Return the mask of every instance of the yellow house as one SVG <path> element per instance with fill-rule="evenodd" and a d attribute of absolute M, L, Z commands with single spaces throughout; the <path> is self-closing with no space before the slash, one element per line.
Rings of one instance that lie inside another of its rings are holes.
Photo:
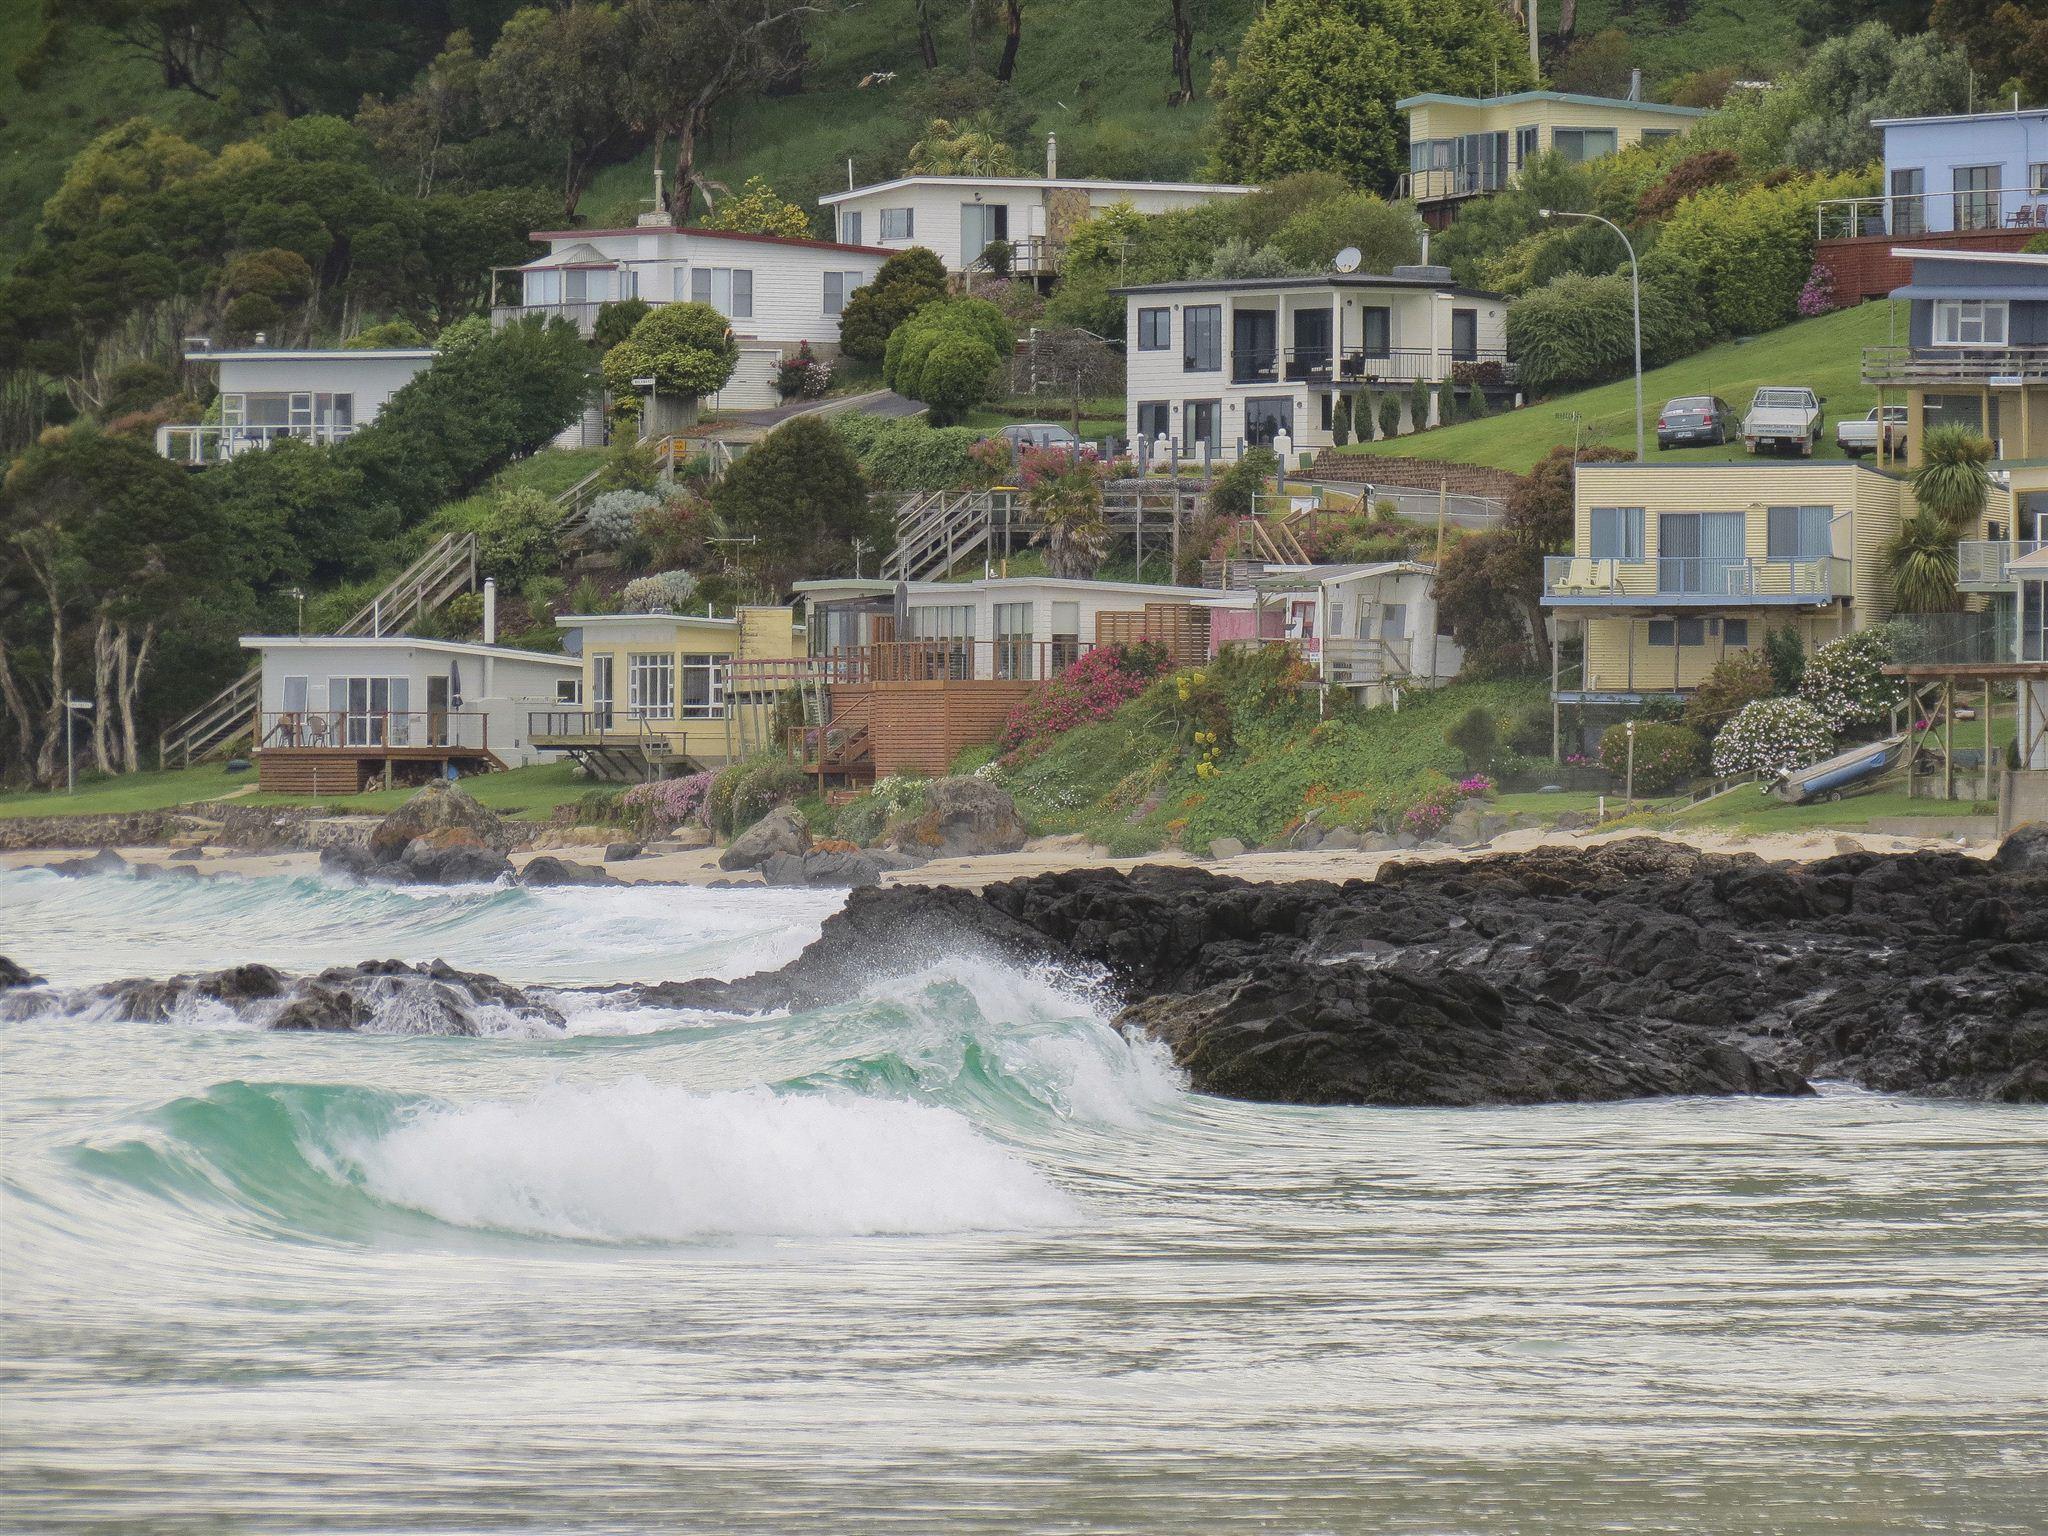
<path fill-rule="evenodd" d="M 1401 180 L 1397 196 L 1414 199 L 1433 226 L 1447 223 L 1456 200 L 1490 193 L 1510 185 L 1534 156 L 1554 150 L 1571 162 L 1595 159 L 1642 142 L 1678 136 L 1706 113 L 1701 109 L 1551 91 L 1535 90 L 1484 98 L 1427 93 L 1400 99 L 1395 108 L 1407 114 L 1411 168 Z"/>
<path fill-rule="evenodd" d="M 771 726 L 778 697 L 804 670 L 805 637 L 792 608 L 742 606 L 730 617 L 664 613 L 568 615 L 557 618 L 559 627 L 581 633 L 582 667 L 579 696 L 570 707 L 534 714 L 529 737 L 535 747 L 569 754 L 600 778 L 636 780 L 706 770 L 774 745 Z"/>
<path fill-rule="evenodd" d="M 1897 475 L 1848 461 L 1802 461 L 1584 465 L 1578 470 L 1573 554 L 1546 558 L 1543 605 L 1552 611 L 1558 641 L 1579 634 L 1585 645 L 1579 672 L 1554 671 L 1555 699 L 1566 704 L 1629 704 L 1690 692 L 1727 653 L 1762 646 L 1768 630 L 1796 627 L 1807 649 L 1884 620 L 1891 612 L 1881 553 L 1911 509 L 1911 491 Z"/>

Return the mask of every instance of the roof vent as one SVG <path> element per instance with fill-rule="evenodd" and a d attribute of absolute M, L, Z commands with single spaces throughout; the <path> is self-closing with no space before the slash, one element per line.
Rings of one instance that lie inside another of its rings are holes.
<path fill-rule="evenodd" d="M 1445 266 L 1430 264 L 1397 264 L 1392 269 L 1391 275 L 1395 278 L 1444 284 L 1451 284 L 1454 280 L 1451 270 Z"/>

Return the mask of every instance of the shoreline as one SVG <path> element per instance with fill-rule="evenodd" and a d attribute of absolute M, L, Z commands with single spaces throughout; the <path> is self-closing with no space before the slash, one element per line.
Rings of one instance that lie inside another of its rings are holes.
<path fill-rule="evenodd" d="M 915 869 L 884 872 L 882 886 L 947 886 L 974 889 L 1020 877 L 1093 869 L 1128 871 L 1142 865 L 1195 866 L 1254 882 L 1372 879 L 1386 863 L 1456 862 L 1547 847 L 1590 849 L 1621 839 L 1649 836 L 1712 853 L 1750 853 L 1772 862 L 1803 863 L 1848 852 L 1895 854 L 1942 850 L 1988 859 L 1996 841 L 1833 831 L 1755 834 L 1707 829 L 1659 830 L 1634 826 L 1603 831 L 1563 831 L 1547 827 L 1508 831 L 1479 847 L 1433 846 L 1378 852 L 1350 850 L 1254 850 L 1228 858 L 1204 859 L 1176 849 L 1114 859 L 1101 847 L 1077 836 L 1037 838 L 1016 852 L 934 860 Z M 602 842 L 520 850 L 510 855 L 516 869 L 544 855 L 600 866 L 624 884 L 769 888 L 756 871 L 728 871 L 718 868 L 719 846 L 605 862 Z M 217 875 L 293 877 L 320 873 L 318 849 L 254 850 L 200 844 L 201 857 L 176 860 L 176 867 Z M 76 859 L 94 850 L 41 848 L 0 851 L 0 869 L 39 868 Z M 129 864 L 164 866 L 192 845 L 107 844 Z"/>

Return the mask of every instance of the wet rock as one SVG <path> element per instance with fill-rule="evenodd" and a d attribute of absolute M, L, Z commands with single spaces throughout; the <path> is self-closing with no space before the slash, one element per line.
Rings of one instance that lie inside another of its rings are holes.
<path fill-rule="evenodd" d="M 1013 852 L 1023 847 L 1029 835 L 1010 795 L 987 780 L 968 775 L 936 779 L 925 786 L 923 810 L 891 826 L 881 840 L 889 846 L 932 858 L 954 858 Z"/>
<path fill-rule="evenodd" d="M 1242 841 L 1232 837 L 1212 838 L 1209 847 L 1209 854 L 1212 859 L 1227 859 L 1241 856 L 1247 851 L 1246 846 Z"/>
<path fill-rule="evenodd" d="M 37 986 L 43 984 L 43 978 L 35 975 L 5 956 L 0 956 L 0 990 Z"/>
<path fill-rule="evenodd" d="M 88 856 L 54 862 L 45 867 L 52 873 L 69 877 L 117 874 L 129 872 L 131 867 L 125 859 L 111 848 L 103 848 Z"/>
<path fill-rule="evenodd" d="M 1992 863 L 1998 870 L 2014 872 L 2048 872 L 2048 823 L 2036 822 L 2021 825 L 2007 835 L 1993 855 Z"/>
<path fill-rule="evenodd" d="M 179 848 L 168 855 L 168 860 L 182 862 L 197 861 L 203 859 L 205 855 L 203 847 L 196 845 Z"/>
<path fill-rule="evenodd" d="M 780 806 L 772 809 L 758 821 L 737 836 L 719 858 L 719 867 L 729 871 L 759 868 L 772 854 L 801 855 L 809 850 L 811 843 L 809 828 L 801 813 L 794 806 Z"/>
<path fill-rule="evenodd" d="M 861 887 L 880 885 L 880 868 L 868 854 L 858 852 L 814 851 L 803 855 L 773 854 L 759 867 L 764 880 L 770 886 Z"/>
<path fill-rule="evenodd" d="M 372 878 L 404 882 L 442 885 L 491 883 L 514 873 L 507 855 L 464 839 L 437 846 L 434 840 L 422 836 L 407 845 L 402 859 L 396 864 L 378 864 Z"/>
<path fill-rule="evenodd" d="M 1362 837 L 1357 828 L 1346 825 L 1333 828 L 1323 835 L 1319 846 L 1324 850 L 1337 851 L 1356 851 L 1361 847 Z"/>
<path fill-rule="evenodd" d="M 470 833 L 477 846 L 503 854 L 517 846 L 517 837 L 502 819 L 452 783 L 437 781 L 425 787 L 380 822 L 369 834 L 368 849 L 382 863 L 398 858 L 417 838 L 459 830 Z"/>
<path fill-rule="evenodd" d="M 379 862 L 366 847 L 343 845 L 331 845 L 320 850 L 319 867 L 324 875 L 341 876 L 362 880 L 373 879 L 379 867 Z"/>
<path fill-rule="evenodd" d="M 550 855 L 539 855 L 529 861 L 518 873 L 519 884 L 531 887 L 567 886 L 616 886 L 626 883 L 598 865 L 573 861 Z"/>
<path fill-rule="evenodd" d="M 628 860 L 639 857 L 643 851 L 643 845 L 636 842 L 617 842 L 606 845 L 603 856 L 605 863 Z"/>

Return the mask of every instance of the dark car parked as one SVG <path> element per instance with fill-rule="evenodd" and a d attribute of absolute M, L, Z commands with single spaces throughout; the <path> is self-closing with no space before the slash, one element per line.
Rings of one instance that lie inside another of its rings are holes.
<path fill-rule="evenodd" d="M 1656 428 L 1658 448 L 1725 444 L 1740 433 L 1739 420 L 1725 401 L 1713 396 L 1679 397 L 1668 401 L 1659 412 Z"/>

